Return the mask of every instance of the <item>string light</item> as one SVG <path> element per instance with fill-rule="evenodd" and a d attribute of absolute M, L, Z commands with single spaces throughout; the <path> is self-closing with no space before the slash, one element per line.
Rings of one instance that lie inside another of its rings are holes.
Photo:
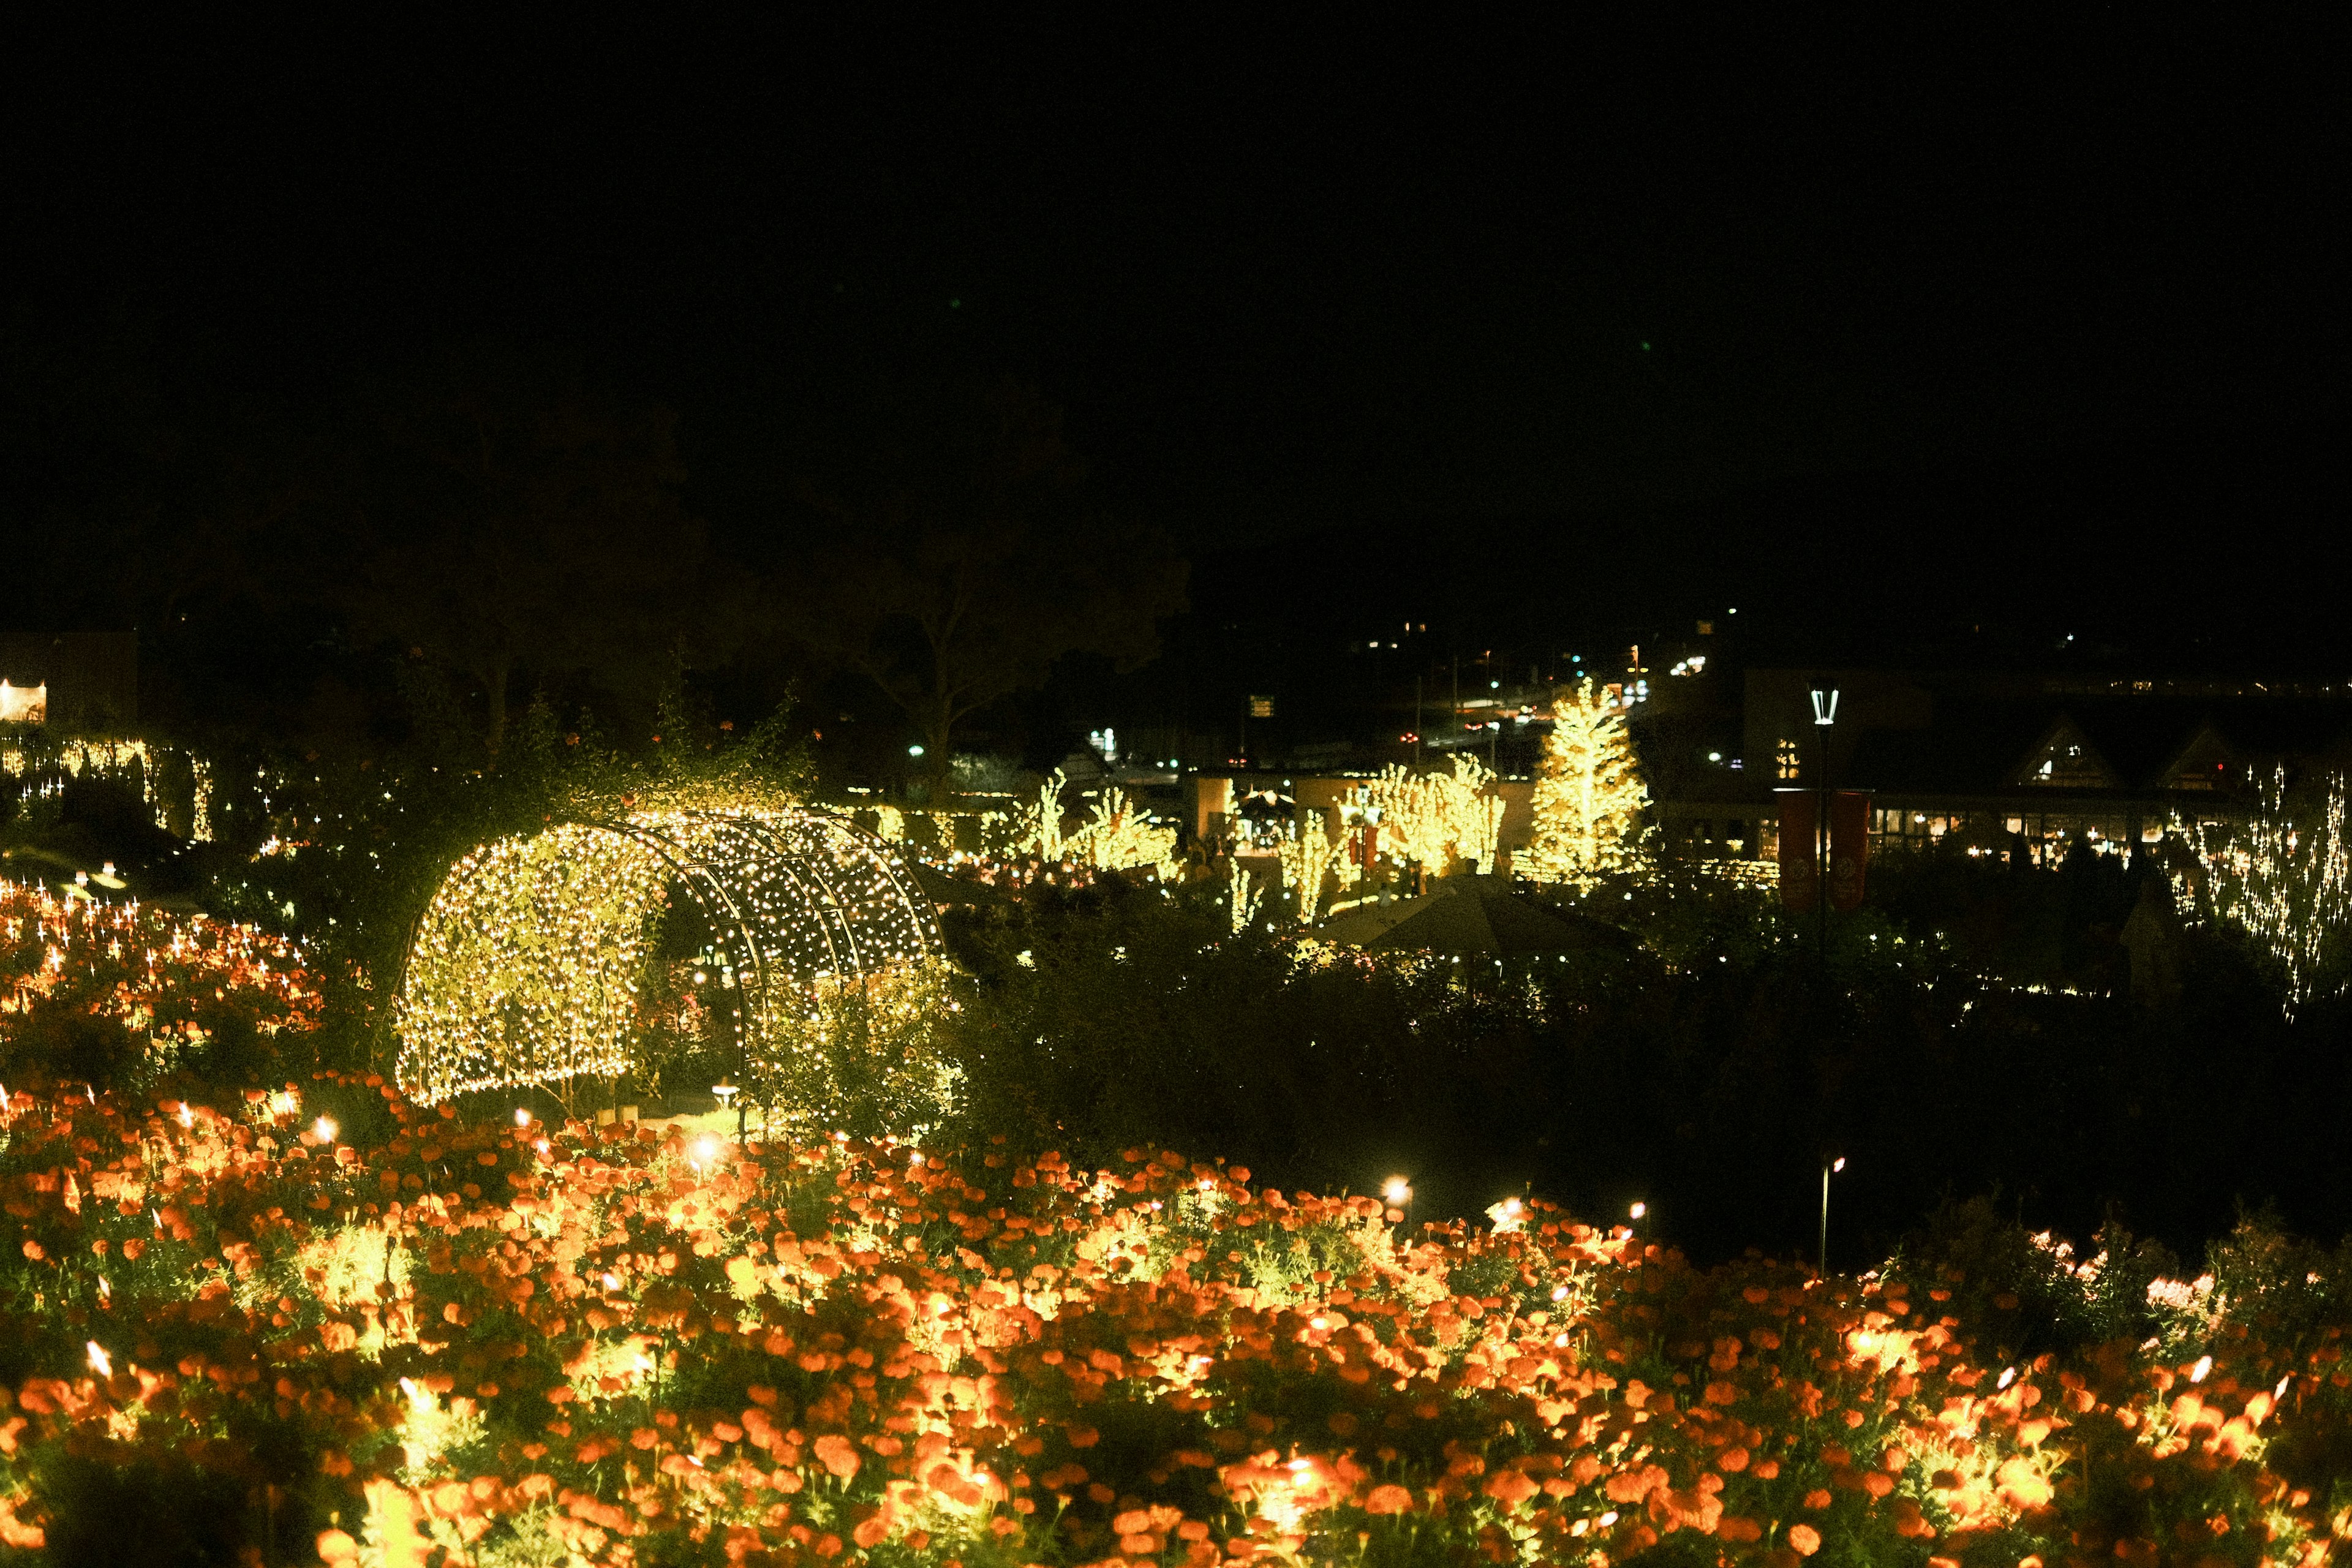
<path fill-rule="evenodd" d="M 2332 773 L 2315 822 L 2287 799 L 2287 776 L 2283 766 L 2258 787 L 2254 806 L 2242 825 L 2223 830 L 2174 816 L 2173 830 L 2186 839 L 2201 875 L 2181 874 L 2178 888 L 2207 919 L 2236 923 L 2279 959 L 2286 971 L 2288 1013 L 2318 992 L 2352 919 L 2352 843 L 2346 835 L 2346 791 L 2343 774 Z"/>
<path fill-rule="evenodd" d="M 54 895 L 38 887 L 0 881 L 0 1016 L 25 1013 L 62 990 L 87 999 L 92 1010 L 147 1035 L 151 1048 L 164 1057 L 210 1037 L 196 1016 L 199 1001 L 211 1002 L 216 994 L 250 993 L 264 1004 L 255 1021 L 264 1033 L 310 1026 L 318 1018 L 323 999 L 316 980 L 302 967 L 298 944 L 249 925 L 163 911 L 132 901 L 112 903 Z"/>
<path fill-rule="evenodd" d="M 940 952 L 936 923 L 907 863 L 880 838 L 837 816 L 771 806 L 757 812 L 684 809 L 634 813 L 612 822 L 566 824 L 480 847 L 453 867 L 422 919 L 395 1007 L 400 1082 L 425 1103 L 476 1089 L 542 1084 L 582 1074 L 614 1076 L 628 1070 L 642 1016 L 641 984 L 655 956 L 652 934 L 674 896 L 686 899 L 710 936 L 709 971 L 718 976 L 713 1006 L 747 1064 L 774 1060 L 823 1013 L 830 985 L 929 962 Z"/>
<path fill-rule="evenodd" d="M 1589 890 L 1602 876 L 1632 868 L 1638 859 L 1639 817 L 1645 793 L 1623 721 L 1623 710 L 1588 677 L 1553 700 L 1552 718 L 1532 795 L 1533 831 L 1529 847 L 1514 863 L 1538 881 L 1567 884 Z"/>

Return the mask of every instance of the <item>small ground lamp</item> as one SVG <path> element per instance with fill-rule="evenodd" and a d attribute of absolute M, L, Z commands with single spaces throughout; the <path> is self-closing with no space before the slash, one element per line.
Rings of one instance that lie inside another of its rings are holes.
<path fill-rule="evenodd" d="M 748 1113 L 748 1105 L 735 1106 L 735 1098 L 739 1092 L 739 1087 L 734 1085 L 723 1075 L 721 1079 L 712 1086 L 712 1091 L 718 1100 L 722 1112 L 732 1105 L 737 1110 L 739 1121 L 738 1132 L 739 1143 L 745 1138 L 745 1119 Z"/>
<path fill-rule="evenodd" d="M 1645 1218 L 1649 1211 L 1646 1202 L 1637 1200 L 1629 1206 L 1629 1232 L 1635 1232 L 1639 1223 Z"/>
<path fill-rule="evenodd" d="M 1389 1177 L 1382 1185 L 1382 1196 L 1391 1209 L 1398 1212 L 1397 1217 L 1406 1226 L 1409 1233 L 1413 1191 L 1408 1178 L 1401 1174 Z"/>
<path fill-rule="evenodd" d="M 1819 1264 L 1817 1274 L 1826 1278 L 1826 1241 L 1831 1179 L 1833 1173 L 1842 1173 L 1846 1164 L 1845 1157 L 1824 1158 L 1822 1174 L 1822 1190 Z"/>

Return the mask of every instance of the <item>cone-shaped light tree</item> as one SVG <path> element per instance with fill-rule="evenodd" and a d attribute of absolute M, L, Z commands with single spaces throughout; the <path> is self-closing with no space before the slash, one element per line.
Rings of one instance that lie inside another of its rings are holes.
<path fill-rule="evenodd" d="M 1533 795 L 1533 840 L 1517 866 L 1536 880 L 1589 887 L 1601 877 L 1633 868 L 1640 856 L 1641 814 L 1645 792 L 1621 709 L 1588 678 L 1553 700 L 1552 721 Z"/>

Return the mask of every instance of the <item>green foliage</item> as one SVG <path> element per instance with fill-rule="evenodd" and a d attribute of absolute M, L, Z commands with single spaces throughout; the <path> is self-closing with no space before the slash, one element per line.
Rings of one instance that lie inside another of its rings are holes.
<path fill-rule="evenodd" d="M 788 704 L 744 732 L 718 721 L 677 671 L 658 701 L 653 729 L 635 751 L 610 742 L 585 711 L 567 725 L 546 699 L 536 697 L 512 726 L 495 764 L 486 763 L 442 676 L 418 662 L 403 673 L 410 724 L 404 740 L 362 752 L 270 753 L 250 771 L 223 769 L 222 826 L 206 900 L 219 913 L 299 933 L 331 984 L 327 1025 L 316 1039 L 320 1061 L 341 1068 L 388 1070 L 393 1050 L 390 1007 L 418 919 L 452 865 L 480 844 L 561 821 L 610 819 L 630 811 L 728 801 L 783 804 L 800 800 L 813 778 L 804 744 L 793 737 Z M 254 852 L 269 839 L 299 847 L 257 858 Z"/>
<path fill-rule="evenodd" d="M 2100 1233 L 2096 1254 L 2078 1259 L 2070 1242 L 2001 1216 L 1995 1200 L 1982 1196 L 1940 1205 L 1924 1225 L 1905 1236 L 1886 1270 L 1886 1278 L 1943 1301 L 2002 1360 L 2025 1361 L 2050 1351 L 2076 1354 L 2110 1340 L 2137 1341 L 2158 1326 L 2159 1313 L 2149 1299 L 2151 1283 L 2179 1272 L 2178 1259 L 2158 1243 L 2137 1240 L 2112 1220 Z"/>
<path fill-rule="evenodd" d="M 945 1019 L 958 1008 L 950 978 L 940 966 L 927 963 L 821 986 L 812 1011 L 790 1021 L 771 1061 L 754 1065 L 747 1092 L 768 1110 L 767 1121 L 786 1136 L 807 1142 L 836 1131 L 862 1140 L 921 1139 L 937 1132 L 951 1113 L 961 1074 L 939 1047 Z"/>

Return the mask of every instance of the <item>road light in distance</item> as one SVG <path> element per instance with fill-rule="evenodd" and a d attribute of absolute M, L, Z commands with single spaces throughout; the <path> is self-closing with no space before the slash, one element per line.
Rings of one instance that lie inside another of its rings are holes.
<path fill-rule="evenodd" d="M 1820 1244 L 1817 1270 L 1817 1277 L 1826 1278 L 1826 1242 L 1831 1178 L 1832 1174 L 1842 1173 L 1847 1163 L 1843 1156 L 1824 1157 L 1822 1174 L 1822 1192 L 1820 1230 Z"/>

